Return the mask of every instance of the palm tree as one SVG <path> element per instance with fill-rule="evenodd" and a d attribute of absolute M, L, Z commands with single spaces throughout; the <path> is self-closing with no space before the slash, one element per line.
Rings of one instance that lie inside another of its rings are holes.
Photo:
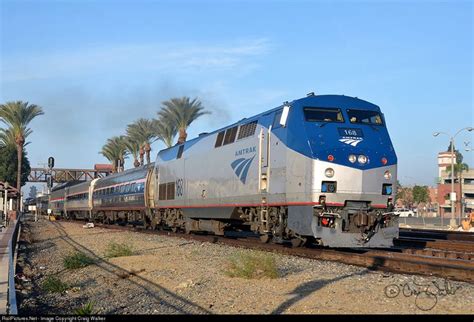
<path fill-rule="evenodd" d="M 172 146 L 173 144 L 174 137 L 175 137 L 178 131 L 177 126 L 176 128 L 175 123 L 171 122 L 167 122 L 167 121 L 160 117 L 157 121 L 156 119 L 153 120 L 154 124 L 155 131 L 157 138 L 163 142 L 168 148 Z"/>
<path fill-rule="evenodd" d="M 102 149 L 99 153 L 101 154 L 111 162 L 113 167 L 113 173 L 118 171 L 123 170 L 124 166 L 125 159 L 127 154 L 127 151 L 124 144 L 125 138 L 124 136 L 115 136 L 108 139 L 106 144 L 102 148 Z M 122 162 L 121 163 L 121 167 L 117 168 L 118 161 Z"/>
<path fill-rule="evenodd" d="M 134 159 L 134 164 L 133 162 L 134 167 L 139 167 L 140 165 L 140 161 L 138 161 L 138 157 L 140 150 L 140 144 L 132 138 L 127 136 L 126 136 L 124 140 L 124 144 L 128 152 L 132 155 Z"/>
<path fill-rule="evenodd" d="M 9 102 L 0 105 L 0 120 L 10 127 L 6 130 L 3 130 L 2 140 L 5 144 L 5 140 L 11 143 L 12 139 L 14 140 L 17 150 L 18 161 L 17 164 L 17 189 L 19 193 L 21 190 L 21 174 L 23 150 L 24 150 L 26 137 L 32 133 L 31 129 L 26 126 L 36 117 L 44 114 L 41 107 L 33 104 L 29 104 L 28 102 L 17 101 L 15 102 Z M 20 198 L 18 198 L 17 203 L 19 209 L 20 202 Z"/>
<path fill-rule="evenodd" d="M 203 111 L 204 109 L 200 101 L 198 101 L 195 97 L 191 102 L 189 97 L 184 97 L 180 98 L 173 98 L 168 101 L 161 102 L 165 106 L 158 113 L 162 121 L 169 122 L 175 124 L 179 131 L 178 145 L 186 141 L 187 135 L 186 129 L 189 125 L 199 117 L 205 114 L 210 114 L 210 111 Z"/>
<path fill-rule="evenodd" d="M 10 129 L 6 129 L 0 128 L 0 147 L 11 146 L 16 146 L 15 139 L 13 133 Z"/>
<path fill-rule="evenodd" d="M 150 163 L 150 159 L 151 145 L 157 138 L 154 128 L 154 122 L 151 120 L 141 118 L 133 123 L 128 125 L 126 131 L 128 136 L 133 140 L 139 143 L 140 147 L 140 161 L 142 166 L 144 163 L 144 155 L 146 152 L 147 161 L 148 165 Z"/>
<path fill-rule="evenodd" d="M 468 164 L 464 163 L 454 163 L 453 166 L 454 173 L 454 177 L 460 177 L 458 176 L 462 174 L 462 172 L 470 170 Z M 445 170 L 448 175 L 450 175 L 451 171 L 451 165 L 450 165 L 446 167 L 446 170 Z"/>

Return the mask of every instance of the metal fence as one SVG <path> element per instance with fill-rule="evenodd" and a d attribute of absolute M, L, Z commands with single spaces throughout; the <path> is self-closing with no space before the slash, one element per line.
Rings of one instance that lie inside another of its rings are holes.
<path fill-rule="evenodd" d="M 16 297 L 15 280 L 15 258 L 17 242 L 19 234 L 20 222 L 22 214 L 20 214 L 19 218 L 14 221 L 14 230 L 8 245 L 9 268 L 8 271 L 8 314 L 13 315 L 17 315 L 18 313 Z"/>
<path fill-rule="evenodd" d="M 433 228 L 444 228 L 448 226 L 449 226 L 451 217 L 443 217 L 445 218 L 437 217 L 400 217 L 399 219 L 399 223 L 402 224 L 416 226 L 422 226 L 428 228 L 432 227 Z M 456 224 L 460 227 L 462 218 L 461 220 L 458 216 L 454 219 L 456 220 Z"/>

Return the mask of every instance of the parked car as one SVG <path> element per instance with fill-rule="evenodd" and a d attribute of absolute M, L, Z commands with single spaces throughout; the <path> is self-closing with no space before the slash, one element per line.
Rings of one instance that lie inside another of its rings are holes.
<path fill-rule="evenodd" d="M 395 209 L 394 212 L 396 214 L 400 216 L 398 217 L 414 217 L 415 215 L 415 214 L 412 210 L 404 208 L 400 208 L 402 209 Z"/>

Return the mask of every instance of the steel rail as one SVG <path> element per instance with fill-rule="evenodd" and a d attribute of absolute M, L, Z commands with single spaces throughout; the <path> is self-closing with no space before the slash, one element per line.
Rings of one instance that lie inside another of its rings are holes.
<path fill-rule="evenodd" d="M 402 237 L 411 237 L 431 239 L 435 239 L 455 241 L 467 241 L 474 242 L 474 233 L 470 232 L 454 231 L 449 231 L 429 229 L 399 228 L 399 235 Z"/>

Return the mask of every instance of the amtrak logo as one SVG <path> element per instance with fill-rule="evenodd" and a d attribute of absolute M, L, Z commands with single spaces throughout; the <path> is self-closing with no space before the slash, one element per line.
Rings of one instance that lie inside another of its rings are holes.
<path fill-rule="evenodd" d="M 252 162 L 255 157 L 255 154 L 253 157 L 248 159 L 242 158 L 240 158 L 236 160 L 231 163 L 231 166 L 237 176 L 243 184 L 245 184 L 247 176 L 250 166 Z"/>
<path fill-rule="evenodd" d="M 363 141 L 363 139 L 361 138 L 342 138 L 344 139 L 339 139 L 340 142 L 350 145 L 355 147 L 359 143 Z"/>

